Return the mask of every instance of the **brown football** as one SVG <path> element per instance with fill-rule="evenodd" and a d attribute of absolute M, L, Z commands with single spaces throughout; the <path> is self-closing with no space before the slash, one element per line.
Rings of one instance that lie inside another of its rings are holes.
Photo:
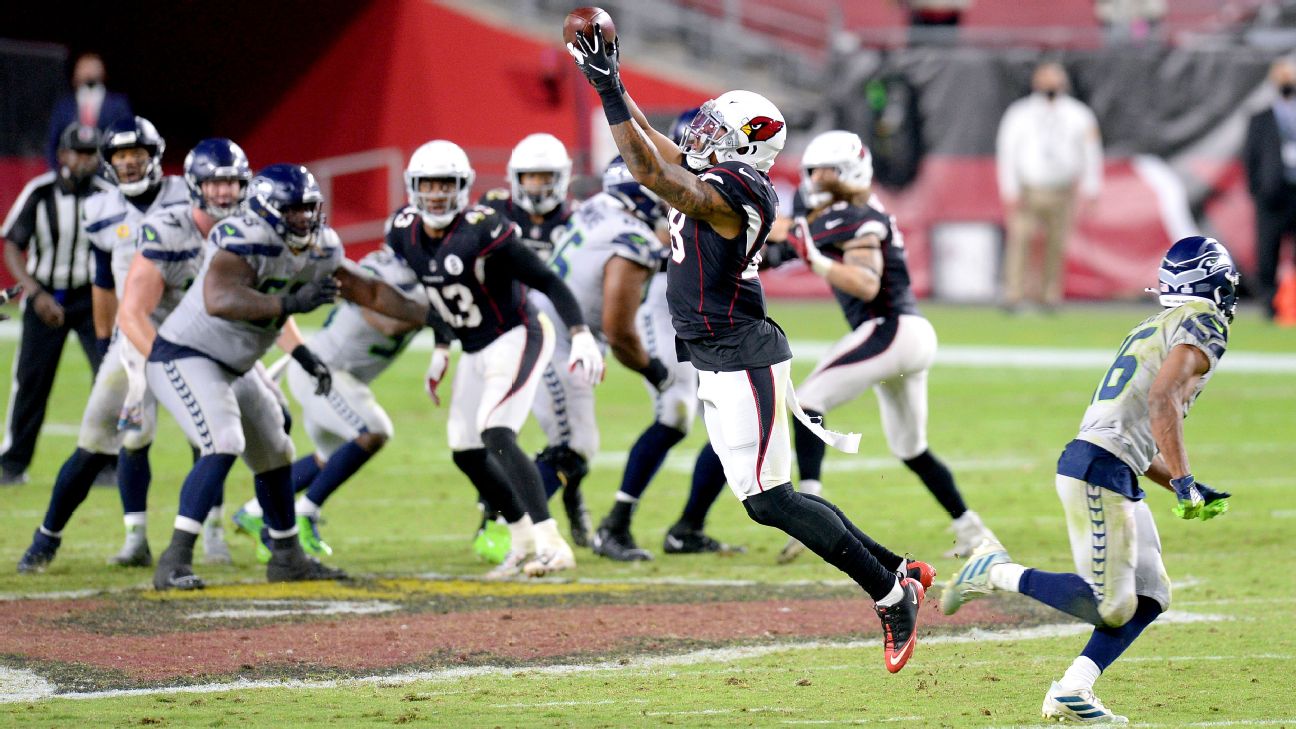
<path fill-rule="evenodd" d="M 563 38 L 566 43 L 575 43 L 577 34 L 583 34 L 587 38 L 592 38 L 595 24 L 600 26 L 604 40 L 608 43 L 614 42 L 616 38 L 616 30 L 611 17 L 605 10 L 597 7 L 581 7 L 572 11 L 566 16 L 563 26 Z"/>

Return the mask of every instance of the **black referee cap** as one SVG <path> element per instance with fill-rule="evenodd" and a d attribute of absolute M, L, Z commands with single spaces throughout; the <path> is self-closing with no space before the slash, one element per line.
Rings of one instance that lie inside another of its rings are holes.
<path fill-rule="evenodd" d="M 82 152 L 98 152 L 101 140 L 101 134 L 96 127 L 81 124 L 77 122 L 73 122 L 64 129 L 60 137 L 59 148 Z"/>

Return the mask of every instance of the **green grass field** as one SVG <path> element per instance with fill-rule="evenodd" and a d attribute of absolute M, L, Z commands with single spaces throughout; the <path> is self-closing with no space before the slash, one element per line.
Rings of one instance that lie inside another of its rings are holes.
<path fill-rule="evenodd" d="M 629 656 L 623 664 L 488 670 L 431 676 L 426 680 L 353 682 L 334 687 L 253 689 L 0 704 L 0 724 L 15 726 L 236 726 L 347 726 L 416 723 L 463 726 L 764 726 L 784 724 L 946 726 L 1022 725 L 1036 722 L 1043 693 L 1082 647 L 1086 633 L 1075 634 L 947 636 L 920 644 L 904 673 L 892 676 L 882 670 L 879 641 L 754 649 L 674 661 Z M 1243 311 L 1233 329 L 1229 354 L 1184 426 L 1194 472 L 1205 482 L 1234 492 L 1231 512 L 1213 522 L 1181 522 L 1170 516 L 1170 494 L 1149 487 L 1171 577 L 1177 583 L 1174 612 L 1214 618 L 1155 624 L 1100 681 L 1096 691 L 1109 707 L 1143 726 L 1296 725 L 1296 712 L 1284 699 L 1296 679 L 1296 584 L 1285 564 L 1296 548 L 1296 509 L 1281 496 L 1292 486 L 1296 401 L 1296 336 Z M 1020 561 L 1044 569 L 1069 571 L 1070 557 L 1052 470 L 1106 365 L 1067 367 L 942 364 L 931 371 L 929 439 L 933 450 L 950 464 L 966 497 Z M 325 536 L 337 551 L 332 563 L 358 575 L 475 575 L 485 571 L 467 546 L 476 524 L 475 493 L 451 463 L 445 444 L 445 408 L 434 409 L 421 390 L 426 353 L 408 352 L 374 388 L 396 424 L 395 440 L 325 506 Z M 72 449 L 89 382 L 84 360 L 69 343 L 28 485 L 0 490 L 6 506 L 0 514 L 0 593 L 11 596 L 147 586 L 148 571 L 110 571 L 103 563 L 121 539 L 120 505 L 115 489 L 96 488 L 68 526 L 58 558 L 44 576 L 19 576 L 12 568 L 41 519 L 56 471 Z M 707 526 L 713 536 L 751 549 L 745 556 L 666 557 L 660 553 L 662 537 L 684 503 L 693 455 L 705 439 L 700 421 L 646 494 L 636 517 L 636 537 L 659 556 L 651 563 L 621 565 L 579 551 L 576 578 L 614 581 L 647 578 L 746 580 L 762 583 L 840 580 L 841 574 L 810 556 L 783 568 L 773 563 L 784 536 L 750 522 L 735 499 L 723 494 Z M 830 427 L 864 433 L 860 455 L 829 454 L 824 493 L 882 543 L 936 563 L 942 582 L 959 564 L 939 557 L 949 544 L 945 517 L 913 476 L 887 453 L 871 395 L 830 414 Z M 992 309 L 926 305 L 944 347 L 1060 348 L 1114 352 L 1130 327 L 1156 310 L 1149 306 L 1079 306 L 1054 316 L 1007 317 Z M 597 520 L 611 503 L 627 448 L 652 416 L 638 377 L 613 363 L 598 395 L 603 450 L 584 488 Z M 170 417 L 163 416 L 153 461 L 149 530 L 156 553 L 166 541 L 190 455 Z M 771 312 L 796 342 L 829 342 L 846 331 L 839 313 L 829 303 L 775 303 Z M 199 568 L 210 583 L 263 579 L 244 553 L 239 566 Z M 252 494 L 250 475 L 237 464 L 226 489 L 227 513 Z M 1229 369 L 1244 354 L 1268 355 L 1273 371 Z M 522 435 L 527 450 L 539 450 L 538 430 L 530 423 Z M 0 366 L 9 366 L 15 342 L 1 341 Z M 293 432 L 300 452 L 310 448 L 300 427 Z M 807 373 L 814 359 L 801 357 L 795 371 Z M 251 550 L 231 535 L 232 547 Z"/>

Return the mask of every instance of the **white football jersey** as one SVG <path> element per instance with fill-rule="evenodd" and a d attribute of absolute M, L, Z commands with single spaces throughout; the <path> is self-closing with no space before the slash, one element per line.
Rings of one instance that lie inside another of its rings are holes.
<path fill-rule="evenodd" d="M 381 374 L 407 346 L 419 329 L 414 329 L 398 336 L 387 336 L 370 325 L 365 319 L 359 306 L 343 300 L 329 315 L 322 330 L 312 337 L 309 343 L 311 350 L 333 370 L 347 371 L 360 381 L 367 384 Z M 396 258 L 390 249 L 385 246 L 368 254 L 358 262 L 361 268 L 415 300 L 427 304 L 427 295 L 413 271 Z"/>
<path fill-rule="evenodd" d="M 1209 358 L 1209 370 L 1200 379 L 1189 405 L 1200 394 L 1215 371 L 1226 348 L 1229 324 L 1214 304 L 1203 299 L 1167 309 L 1134 327 L 1124 341 L 1113 363 L 1100 382 L 1084 415 L 1078 438 L 1102 447 L 1122 460 L 1138 474 L 1145 473 L 1158 451 L 1151 429 L 1148 401 L 1149 391 L 1170 351 L 1177 345 L 1185 344 L 1199 348 Z"/>
<path fill-rule="evenodd" d="M 100 250 L 111 254 L 111 267 L 118 299 L 122 297 L 127 273 L 136 250 L 139 237 L 139 224 L 145 216 L 165 209 L 191 205 L 188 187 L 181 176 L 168 176 L 161 179 L 159 192 L 153 201 L 143 212 L 127 200 L 117 187 L 113 187 L 93 195 L 85 201 L 82 211 L 83 227 L 91 243 Z"/>
<path fill-rule="evenodd" d="M 565 282 L 580 304 L 585 321 L 596 335 L 601 335 L 604 269 L 608 261 L 617 255 L 653 271 L 658 268 L 661 246 L 652 228 L 629 212 L 617 199 L 605 193 L 599 193 L 584 202 L 573 212 L 566 228 L 556 233 L 555 249 L 548 263 Z"/>
<path fill-rule="evenodd" d="M 343 258 L 342 246 L 336 232 L 322 225 L 315 244 L 297 254 L 288 248 L 270 226 L 258 216 L 249 213 L 224 219 L 212 229 L 201 270 L 179 304 L 158 330 L 158 335 L 170 343 L 197 351 L 239 373 L 247 372 L 272 347 L 280 332 L 285 317 L 252 322 L 228 320 L 210 315 L 205 308 L 203 286 L 211 258 L 219 251 L 227 251 L 239 256 L 255 270 L 255 288 L 262 293 L 275 295 L 288 293 L 307 283 L 332 275 Z"/>
<path fill-rule="evenodd" d="M 149 212 L 139 223 L 138 252 L 155 265 L 163 277 L 165 289 L 150 319 L 156 329 L 178 305 L 197 275 L 205 256 L 206 239 L 199 230 L 194 220 L 192 207 L 172 206 Z M 118 278 L 119 291 L 125 279 L 123 275 Z"/>

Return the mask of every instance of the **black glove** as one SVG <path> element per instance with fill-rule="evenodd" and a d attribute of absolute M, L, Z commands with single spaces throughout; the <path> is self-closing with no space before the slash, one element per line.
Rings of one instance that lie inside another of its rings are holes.
<path fill-rule="evenodd" d="M 309 312 L 321 306 L 332 303 L 339 291 L 338 282 L 332 276 L 307 283 L 297 290 L 281 297 L 282 301 L 283 316 Z"/>
<path fill-rule="evenodd" d="M 639 373 L 659 392 L 663 392 L 673 384 L 674 380 L 673 372 L 659 359 L 655 357 L 651 357 L 647 365 Z"/>
<path fill-rule="evenodd" d="M 318 358 L 305 344 L 295 347 L 290 354 L 297 363 L 310 375 L 315 379 L 317 384 L 315 392 L 316 396 L 323 396 L 329 394 L 331 387 L 331 373 L 327 365 Z"/>
<path fill-rule="evenodd" d="M 573 57 L 582 73 L 600 95 L 607 93 L 620 94 L 624 88 L 621 84 L 619 74 L 619 38 L 609 45 L 603 37 L 601 26 L 595 23 L 591 37 L 583 33 L 578 34 L 575 44 L 566 44 L 569 52 Z"/>

